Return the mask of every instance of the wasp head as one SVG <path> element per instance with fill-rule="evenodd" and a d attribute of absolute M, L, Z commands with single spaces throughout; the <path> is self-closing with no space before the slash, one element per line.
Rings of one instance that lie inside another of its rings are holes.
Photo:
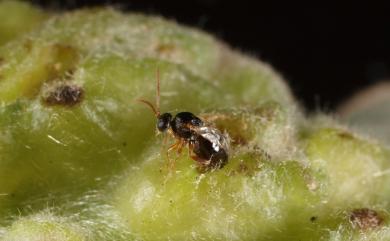
<path fill-rule="evenodd" d="M 160 132 L 164 132 L 170 127 L 170 123 L 172 119 L 172 115 L 169 113 L 163 113 L 157 117 L 157 128 Z"/>

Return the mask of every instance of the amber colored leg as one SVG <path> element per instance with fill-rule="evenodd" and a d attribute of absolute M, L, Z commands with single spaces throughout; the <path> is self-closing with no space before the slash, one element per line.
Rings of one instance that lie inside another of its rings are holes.
<path fill-rule="evenodd" d="M 174 170 L 175 168 L 175 160 L 172 161 L 169 155 L 169 153 L 176 149 L 176 150 L 181 151 L 181 146 L 183 145 L 182 142 L 184 142 L 180 139 L 179 139 L 167 149 L 167 155 L 169 167 L 170 170 Z"/>
<path fill-rule="evenodd" d="M 167 154 L 176 149 L 180 146 L 182 141 L 178 139 L 176 142 L 169 147 L 168 146 L 167 153 Z"/>
<path fill-rule="evenodd" d="M 163 153 L 166 149 L 168 141 L 168 134 L 167 136 L 164 132 L 163 136 L 162 145 L 161 144 L 161 149 L 160 153 Z"/>
<path fill-rule="evenodd" d="M 177 153 L 180 154 L 181 154 L 182 150 L 184 146 L 185 142 L 184 140 L 181 140 L 177 148 Z"/>
<path fill-rule="evenodd" d="M 168 135 L 164 133 L 163 142 L 163 147 L 165 148 L 167 144 L 168 139 Z"/>
<path fill-rule="evenodd" d="M 191 155 L 190 157 L 194 160 L 200 164 L 204 162 L 204 160 L 195 155 Z"/>
<path fill-rule="evenodd" d="M 191 145 L 189 145 L 189 154 L 191 158 L 195 161 L 196 161 L 197 165 L 197 169 L 199 173 L 204 173 L 208 171 L 209 169 L 209 165 L 210 161 L 206 160 L 203 159 L 197 156 L 192 150 L 193 150 L 193 146 Z"/>
<path fill-rule="evenodd" d="M 191 155 L 191 158 L 197 162 L 197 169 L 199 173 L 206 173 L 208 170 L 208 166 L 207 162 L 204 161 L 206 160 L 199 158 L 199 157 L 195 155 Z"/>

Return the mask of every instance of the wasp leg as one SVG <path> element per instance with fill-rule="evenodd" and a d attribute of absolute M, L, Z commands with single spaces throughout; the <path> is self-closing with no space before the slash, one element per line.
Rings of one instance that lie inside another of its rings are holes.
<path fill-rule="evenodd" d="M 166 153 L 167 155 L 168 160 L 168 164 L 169 170 L 173 170 L 175 169 L 175 165 L 176 157 L 173 161 L 171 158 L 169 154 L 171 152 L 174 150 L 177 150 L 178 153 L 181 153 L 182 147 L 184 143 L 185 142 L 181 139 L 178 139 L 177 141 L 168 148 Z"/>
<path fill-rule="evenodd" d="M 196 168 L 199 173 L 204 173 L 208 172 L 210 168 L 209 166 L 209 162 L 204 160 L 205 159 L 199 158 L 199 157 L 195 155 L 191 155 L 191 158 L 196 161 L 197 165 L 197 168 Z"/>
<path fill-rule="evenodd" d="M 193 151 L 193 144 L 189 143 L 188 144 L 188 156 L 192 158 L 193 153 L 192 149 Z"/>
<path fill-rule="evenodd" d="M 182 139 L 178 145 L 179 146 L 175 149 L 177 149 L 177 153 L 180 154 L 181 154 L 183 148 L 185 144 L 185 141 Z"/>
<path fill-rule="evenodd" d="M 188 144 L 188 153 L 189 157 L 190 157 L 198 163 L 203 163 L 204 161 L 204 160 L 200 158 L 195 154 L 193 150 L 194 148 L 194 144 L 190 142 Z"/>
<path fill-rule="evenodd" d="M 195 162 L 196 160 L 197 166 L 197 171 L 200 173 L 205 173 L 209 171 L 211 169 L 210 164 L 210 160 L 206 160 L 199 157 L 191 151 L 190 156 Z"/>
<path fill-rule="evenodd" d="M 164 150 L 168 149 L 165 147 L 167 147 L 168 139 L 168 135 L 166 135 L 165 132 L 163 137 L 161 151 L 162 154 L 163 150 Z"/>

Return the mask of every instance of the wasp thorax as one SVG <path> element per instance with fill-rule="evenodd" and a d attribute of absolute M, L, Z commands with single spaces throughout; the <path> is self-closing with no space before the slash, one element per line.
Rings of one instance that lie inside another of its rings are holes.
<path fill-rule="evenodd" d="M 195 117 L 190 121 L 191 125 L 199 127 L 203 125 L 203 121 L 197 117 L 193 116 Z"/>
<path fill-rule="evenodd" d="M 172 119 L 172 115 L 169 113 L 165 113 L 161 115 L 160 115 L 157 120 L 157 129 L 161 132 L 163 132 L 167 130 L 170 126 L 170 122 Z"/>

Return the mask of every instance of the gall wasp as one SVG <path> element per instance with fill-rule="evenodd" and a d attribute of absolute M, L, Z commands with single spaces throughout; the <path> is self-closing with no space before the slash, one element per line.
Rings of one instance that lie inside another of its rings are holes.
<path fill-rule="evenodd" d="M 222 168 L 228 161 L 228 138 L 218 130 L 200 118 L 189 112 L 179 112 L 174 116 L 170 113 L 160 113 L 160 75 L 158 69 L 156 75 L 157 82 L 156 95 L 156 104 L 155 106 L 149 101 L 142 99 L 137 100 L 151 108 L 157 119 L 157 130 L 161 133 L 167 133 L 177 141 L 167 149 L 168 160 L 170 151 L 176 150 L 180 154 L 183 147 L 188 146 L 190 157 L 195 160 L 200 170 L 208 170 Z"/>

